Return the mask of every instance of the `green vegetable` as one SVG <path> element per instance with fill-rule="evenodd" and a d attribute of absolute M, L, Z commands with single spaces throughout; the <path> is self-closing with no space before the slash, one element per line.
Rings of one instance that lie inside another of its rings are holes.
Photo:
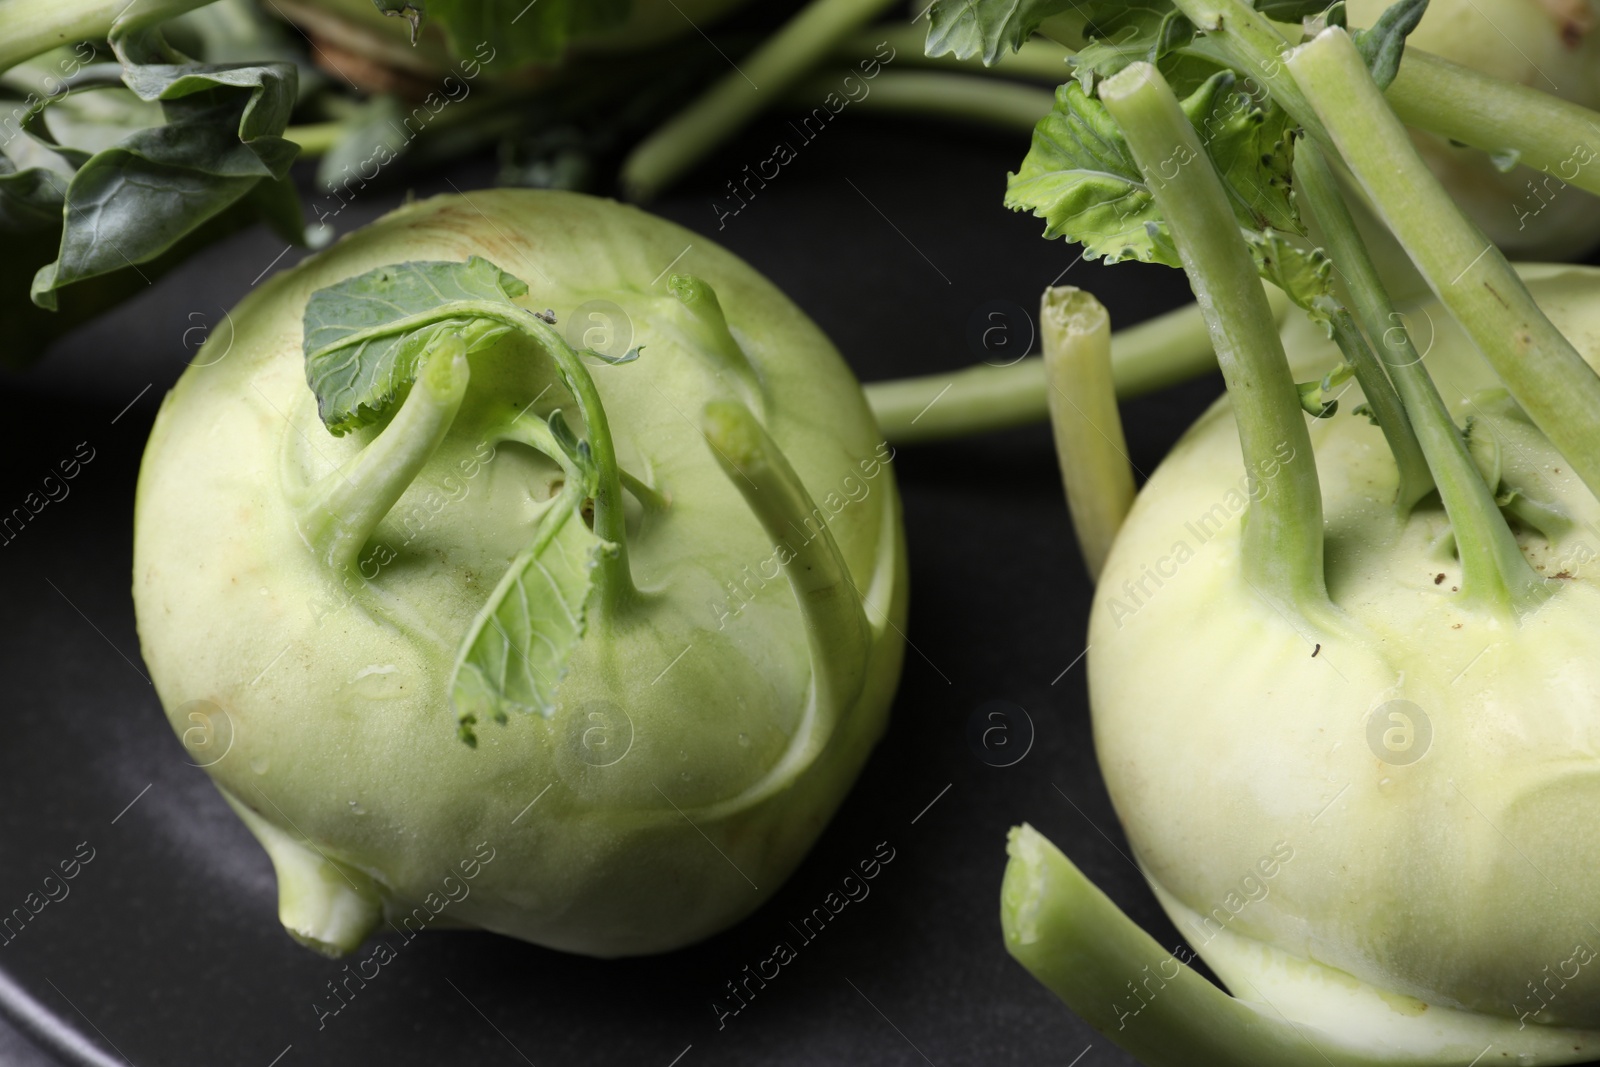
<path fill-rule="evenodd" d="M 384 914 L 428 918 L 476 855 L 469 892 L 447 903 L 442 917 L 574 952 L 610 956 L 663 951 L 713 934 L 754 909 L 782 884 L 842 798 L 882 729 L 901 660 L 906 568 L 891 456 L 841 359 L 798 310 L 744 264 L 703 239 L 632 209 L 572 194 L 499 191 L 430 200 L 397 211 L 264 285 L 232 314 L 232 337 L 214 337 L 165 402 L 146 452 L 135 513 L 135 599 L 146 662 L 176 728 L 189 701 L 208 700 L 226 712 L 233 747 L 206 769 L 275 861 L 282 923 L 300 941 L 331 954 L 351 952 Z"/>

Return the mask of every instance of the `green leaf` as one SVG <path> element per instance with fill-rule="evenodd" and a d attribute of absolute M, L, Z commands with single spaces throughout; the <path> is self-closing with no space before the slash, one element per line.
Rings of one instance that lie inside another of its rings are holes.
<path fill-rule="evenodd" d="M 451 696 L 462 740 L 475 745 L 474 724 L 490 719 L 503 723 L 512 714 L 554 714 L 557 689 L 566 672 L 568 658 L 585 633 L 589 608 L 598 587 L 594 572 L 602 556 L 612 548 L 593 533 L 581 516 L 581 508 L 597 489 L 597 473 L 586 443 L 577 441 L 558 411 L 551 416 L 550 429 L 581 478 L 569 482 L 542 514 L 534 540 L 512 563 L 476 619 L 461 647 L 451 684 Z"/>
<path fill-rule="evenodd" d="M 389 412 L 415 379 L 422 356 L 441 333 L 454 332 L 461 336 L 469 353 L 487 347 L 512 328 L 481 316 L 462 304 L 498 303 L 526 315 L 513 301 L 528 292 L 526 284 L 487 260 L 474 255 L 465 262 L 415 261 L 378 268 L 313 293 L 305 309 L 303 345 L 308 383 L 317 397 L 319 415 L 331 434 L 340 435 L 375 422 Z"/>
<path fill-rule="evenodd" d="M 1084 34 L 1089 40 L 1073 59 L 1074 69 L 1087 90 L 1091 87 L 1085 79 L 1095 76 L 1108 78 L 1133 62 L 1144 61 L 1158 64 L 1164 57 L 1191 42 L 1195 35 L 1195 27 L 1182 13 L 1163 0 L 1139 0 L 1139 2 L 1111 5 L 1100 3 L 1092 6 Z"/>
<path fill-rule="evenodd" d="M 1150 192 L 1118 128 L 1104 107 L 1074 80 L 1058 87 L 1054 109 L 1037 124 L 1030 150 L 1018 171 L 1009 177 L 1005 204 L 1015 210 L 1028 210 L 1047 221 L 1045 235 L 1083 243 L 1086 259 L 1135 260 L 1181 266 Z M 1248 95 L 1235 87 L 1232 73 L 1218 72 L 1182 101 L 1182 107 L 1221 175 L 1241 226 L 1253 232 L 1278 227 L 1299 229 L 1289 193 L 1292 158 L 1287 119 L 1274 105 L 1264 110 Z M 1173 166 L 1192 165 L 1192 160 L 1173 160 Z"/>
<path fill-rule="evenodd" d="M 932 58 L 950 53 L 961 59 L 981 56 L 985 65 L 995 65 L 1007 50 L 1015 52 L 1047 19 L 1077 10 L 1080 5 L 1072 0 L 935 0 L 929 11 L 930 25 L 924 52 Z"/>
<path fill-rule="evenodd" d="M 428 0 L 424 18 L 434 20 L 443 28 L 453 52 L 460 57 L 474 56 L 490 69 L 508 71 L 532 64 L 552 63 L 562 58 L 572 40 L 620 26 L 630 15 L 634 0 L 444 0 Z"/>
<path fill-rule="evenodd" d="M 1282 234 L 1275 231 L 1254 232 L 1247 230 L 1244 235 L 1261 276 L 1281 289 L 1293 303 L 1307 312 L 1308 316 L 1331 334 L 1333 316 L 1342 308 L 1332 290 L 1331 275 L 1333 263 L 1320 249 L 1306 249 L 1295 244 Z"/>
<path fill-rule="evenodd" d="M 1427 9 L 1428 0 L 1399 0 L 1384 11 L 1371 28 L 1356 31 L 1351 37 L 1380 88 L 1387 89 L 1397 74 L 1404 51 L 1406 38 L 1419 24 Z"/>
<path fill-rule="evenodd" d="M 31 285 L 32 300 L 40 307 L 56 309 L 59 289 L 78 282 L 150 262 L 252 192 L 260 182 L 283 180 L 299 149 L 281 137 L 295 101 L 297 73 L 291 64 L 209 65 L 191 62 L 169 50 L 154 31 L 142 31 L 111 41 L 123 65 L 123 81 L 138 99 L 159 104 L 165 123 L 132 131 L 117 142 L 92 154 L 57 148 L 57 153 L 77 166 L 64 193 L 60 243 L 55 261 L 39 268 Z"/>

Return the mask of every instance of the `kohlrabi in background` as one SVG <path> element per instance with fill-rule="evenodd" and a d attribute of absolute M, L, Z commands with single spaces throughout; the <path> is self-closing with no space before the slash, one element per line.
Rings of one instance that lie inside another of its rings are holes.
<path fill-rule="evenodd" d="M 403 208 L 263 286 L 237 308 L 164 402 L 143 461 L 135 515 L 135 601 L 144 656 L 172 723 L 275 863 L 285 928 L 325 953 L 349 953 L 385 914 L 408 925 L 478 926 L 564 950 L 606 956 L 664 951 L 715 933 L 751 911 L 776 889 L 815 840 L 881 733 L 900 667 L 906 590 L 900 511 L 890 460 L 855 380 L 822 334 L 770 283 L 713 243 L 631 208 L 574 194 L 501 191 L 435 199 Z"/>
<path fill-rule="evenodd" d="M 1008 187 L 1008 199 L 1093 256 L 1181 265 L 1195 293 L 1228 388 L 1132 500 L 1106 315 L 1084 292 L 1052 289 L 1042 302 L 1043 370 L 1063 399 L 1051 412 L 1079 541 L 1098 585 L 1087 649 L 1095 740 L 1106 783 L 1136 861 L 1188 945 L 1165 949 L 1131 923 L 1049 842 L 1026 825 L 1013 832 L 1000 910 L 1008 950 L 1098 1029 L 1154 1067 L 1566 1064 L 1600 1057 L 1600 850 L 1593 844 L 1600 811 L 1600 594 L 1593 563 L 1600 548 L 1600 272 L 1582 268 L 1529 268 L 1521 276 L 1432 176 L 1397 113 L 1425 105 L 1484 117 L 1481 140 L 1516 145 L 1526 160 L 1570 159 L 1574 181 L 1592 181 L 1600 116 L 1525 88 L 1472 74 L 1403 45 L 1426 5 L 1406 0 L 1357 32 L 1316 3 L 1177 0 L 1170 4 L 1087 4 L 1089 41 Z M 1333 162 L 1343 165 L 1433 292 L 1433 300 L 1396 306 L 1356 226 Z M 935 5 L 934 33 L 1015 44 L 1065 0 L 1022 8 L 999 1 Z M 1280 335 L 1263 277 L 1305 312 Z M 1186 966 L 1197 951 L 1227 987 L 1227 994 Z"/>

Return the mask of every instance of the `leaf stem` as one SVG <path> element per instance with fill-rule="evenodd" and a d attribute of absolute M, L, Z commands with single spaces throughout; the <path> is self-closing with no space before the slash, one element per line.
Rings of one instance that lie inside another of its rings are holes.
<path fill-rule="evenodd" d="M 1541 594 L 1543 583 L 1527 563 L 1494 499 L 1493 487 L 1486 485 L 1395 307 L 1367 250 L 1324 154 L 1315 145 L 1302 144 L 1296 158 L 1296 174 L 1308 213 L 1317 220 L 1354 305 L 1369 335 L 1382 340 L 1384 359 L 1415 432 L 1455 533 L 1463 570 L 1462 597 L 1503 609 L 1528 602 Z"/>
<path fill-rule="evenodd" d="M 1049 417 L 1044 357 L 1033 356 L 1005 366 L 980 365 L 957 371 L 867 384 L 863 387 L 882 433 L 891 444 L 909 444 L 948 439 L 1038 422 Z M 1197 305 L 1190 304 L 1114 333 L 1111 337 L 1111 369 L 1118 400 L 1128 400 L 1215 371 L 1216 358 L 1204 316 Z M 1264 287 L 1276 321 L 1280 321 L 1290 303 L 1275 286 Z"/>
<path fill-rule="evenodd" d="M 773 102 L 781 100 L 785 89 L 820 62 L 842 39 L 891 5 L 895 0 L 815 0 L 696 100 L 635 147 L 621 167 L 620 182 L 632 200 L 648 200 L 666 188 Z"/>
<path fill-rule="evenodd" d="M 883 72 L 866 84 L 868 93 L 852 100 L 851 112 L 922 116 L 962 121 L 1030 135 L 1041 117 L 1049 113 L 1055 98 L 1050 90 L 961 73 L 923 71 Z M 841 78 L 838 72 L 827 71 L 801 82 L 786 100 L 811 107 L 840 88 Z"/>
<path fill-rule="evenodd" d="M 1600 439 L 1595 420 L 1600 408 L 1600 378 L 1539 308 L 1501 252 L 1465 216 L 1433 178 L 1398 118 L 1389 108 L 1346 32 L 1332 27 L 1288 55 L 1285 61 L 1317 110 L 1348 167 L 1437 296 L 1477 344 L 1516 399 L 1594 493 L 1600 494 Z"/>
<path fill-rule="evenodd" d="M 702 429 L 717 461 L 778 549 L 777 556 L 798 602 L 810 650 L 813 690 L 803 719 L 785 755 L 752 787 L 718 807 L 718 811 L 744 809 L 789 784 L 825 747 L 843 713 L 853 705 L 865 682 L 867 658 L 872 642 L 860 595 L 825 518 L 777 445 L 743 404 L 725 400 L 712 402 L 704 408 Z"/>
<path fill-rule="evenodd" d="M 463 339 L 453 333 L 442 335 L 423 359 L 421 370 L 398 411 L 374 441 L 364 447 L 348 470 L 336 470 L 325 476 L 299 511 L 299 528 L 302 536 L 324 563 L 339 572 L 354 566 L 367 541 L 437 449 L 450 428 L 465 395 L 470 373 Z"/>
<path fill-rule="evenodd" d="M 1490 152 L 1517 151 L 1519 162 L 1600 196 L 1600 113 L 1541 91 L 1495 78 L 1415 48 L 1408 48 L 1395 78 L 1384 94 L 1403 123 Z"/>
<path fill-rule="evenodd" d="M 1133 474 L 1116 399 L 1111 360 L 1109 315 L 1103 305 L 1086 291 L 1069 286 L 1047 288 L 1041 298 L 1040 312 L 1051 424 L 1066 495 L 1079 547 L 1091 577 L 1097 580 L 1116 535 L 1134 500 Z"/>
<path fill-rule="evenodd" d="M 54 48 L 84 40 L 100 40 L 163 22 L 185 12 L 209 4 L 210 0 L 38 0 L 0 0 L 0 25 L 5 29 L 0 35 L 0 72 Z"/>
<path fill-rule="evenodd" d="M 1347 309 L 1341 307 L 1331 316 L 1332 338 L 1351 367 L 1396 461 L 1399 476 L 1395 504 L 1402 513 L 1407 513 L 1435 487 L 1425 456 L 1398 393 Z M 1307 144 L 1303 148 L 1315 153 L 1315 146 Z"/>
<path fill-rule="evenodd" d="M 1172 90 L 1154 67 L 1141 61 L 1101 84 L 1099 97 L 1118 124 L 1170 231 L 1210 332 L 1232 403 L 1251 492 L 1242 548 L 1244 577 L 1262 594 L 1304 614 L 1326 605 L 1321 495 L 1310 438 L 1284 350 L 1258 274 L 1221 181 Z"/>

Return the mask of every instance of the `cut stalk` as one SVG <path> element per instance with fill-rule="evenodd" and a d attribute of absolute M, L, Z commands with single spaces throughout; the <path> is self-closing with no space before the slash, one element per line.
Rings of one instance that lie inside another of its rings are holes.
<path fill-rule="evenodd" d="M 1600 437 L 1594 422 L 1600 407 L 1600 378 L 1542 312 L 1501 252 L 1469 221 L 1432 176 L 1398 118 L 1389 108 L 1345 31 L 1333 27 L 1288 55 L 1285 61 L 1315 107 L 1346 164 L 1433 291 L 1471 337 L 1519 403 L 1593 491 L 1600 495 Z"/>
<path fill-rule="evenodd" d="M 1321 495 L 1309 434 L 1271 309 L 1221 181 L 1171 89 L 1152 65 L 1137 62 L 1101 85 L 1100 98 L 1118 124 L 1169 229 L 1209 329 L 1234 410 L 1251 493 L 1242 546 L 1243 575 L 1263 595 L 1307 614 L 1326 604 Z"/>
<path fill-rule="evenodd" d="M 890 6 L 894 0 L 815 0 L 695 101 L 636 146 L 623 165 L 620 176 L 622 186 L 634 200 L 647 200 L 671 184 L 768 106 L 782 99 L 785 90 L 824 58 L 841 40 Z"/>
<path fill-rule="evenodd" d="M 1133 470 L 1128 456 L 1112 375 L 1109 316 L 1104 306 L 1090 294 L 1073 286 L 1047 288 L 1041 298 L 1040 311 L 1051 423 L 1067 500 L 1078 542 L 1091 577 L 1098 579 L 1115 537 L 1134 500 Z"/>
<path fill-rule="evenodd" d="M 1044 421 L 1049 414 L 1043 357 L 1033 356 L 1005 366 L 981 365 L 954 372 L 866 384 L 865 392 L 882 433 L 891 444 L 907 444 L 946 439 Z M 1114 333 L 1111 338 L 1112 372 L 1118 400 L 1129 400 L 1216 370 L 1216 359 L 1206 322 L 1197 305 L 1191 304 Z M 1280 321 L 1290 303 L 1277 288 L 1268 285 L 1265 290 L 1276 320 Z"/>
<path fill-rule="evenodd" d="M 1520 162 L 1591 193 L 1600 194 L 1600 113 L 1541 91 L 1486 75 L 1417 49 L 1408 49 L 1395 79 L 1384 94 L 1402 122 L 1489 152 L 1516 151 Z"/>
<path fill-rule="evenodd" d="M 865 95 L 851 99 L 851 112 L 920 116 L 969 122 L 996 129 L 1031 134 L 1040 119 L 1051 111 L 1055 95 L 1044 89 L 965 74 L 923 71 L 894 72 L 884 71 L 873 80 L 859 82 L 868 89 Z M 855 76 L 849 73 L 827 72 L 801 82 L 786 100 L 809 108 L 831 93 L 839 93 L 842 79 Z"/>
<path fill-rule="evenodd" d="M 366 542 L 440 445 L 452 424 L 466 391 L 469 378 L 468 358 L 460 336 L 448 333 L 435 342 L 403 403 L 383 431 L 357 455 L 349 470 L 336 470 L 324 477 L 300 512 L 299 532 L 326 565 L 341 571 L 353 566 Z"/>
<path fill-rule="evenodd" d="M 1463 571 L 1462 597 L 1500 609 L 1529 603 L 1542 592 L 1543 584 L 1522 554 L 1494 498 L 1493 487 L 1486 485 L 1443 401 L 1383 285 L 1324 155 L 1315 145 L 1303 144 L 1296 159 L 1296 174 L 1308 213 L 1318 221 L 1353 303 L 1370 337 L 1382 338 L 1384 360 L 1409 416 L 1454 530 Z"/>

